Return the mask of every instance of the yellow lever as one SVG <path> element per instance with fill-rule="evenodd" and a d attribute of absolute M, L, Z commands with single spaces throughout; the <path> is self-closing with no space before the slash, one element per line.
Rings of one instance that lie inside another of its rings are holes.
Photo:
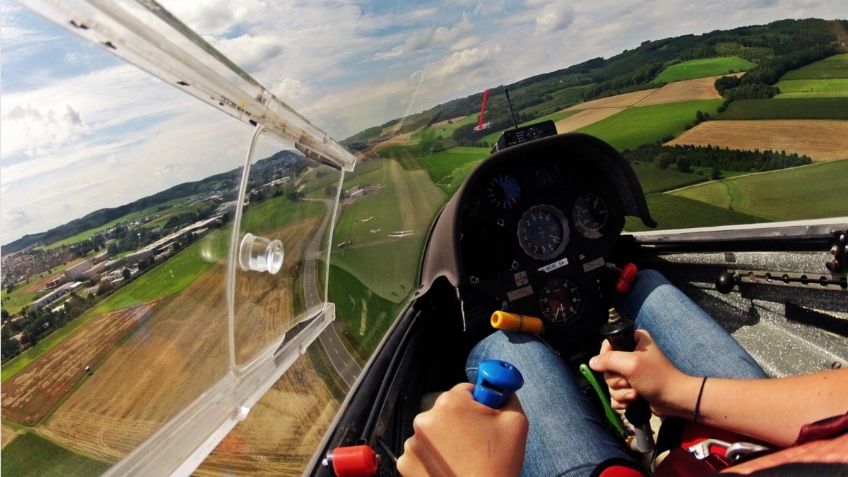
<path fill-rule="evenodd" d="M 536 317 L 525 315 L 516 314 L 498 310 L 493 313 L 491 317 L 491 325 L 496 329 L 521 333 L 538 334 L 544 332 L 544 325 L 542 320 Z"/>

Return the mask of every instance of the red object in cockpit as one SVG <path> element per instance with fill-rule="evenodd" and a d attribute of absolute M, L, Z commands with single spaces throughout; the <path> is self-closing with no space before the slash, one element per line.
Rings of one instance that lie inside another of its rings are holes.
<path fill-rule="evenodd" d="M 338 447 L 328 453 L 327 457 L 324 461 L 324 465 L 332 466 L 334 475 L 338 477 L 370 477 L 376 475 L 378 466 L 378 461 L 375 451 L 368 445 Z"/>

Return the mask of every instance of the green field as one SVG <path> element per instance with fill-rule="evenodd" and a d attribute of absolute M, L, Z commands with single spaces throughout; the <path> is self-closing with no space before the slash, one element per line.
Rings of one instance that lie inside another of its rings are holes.
<path fill-rule="evenodd" d="M 668 104 L 654 105 L 628 108 L 610 117 L 580 129 L 578 131 L 598 137 L 609 143 L 618 150 L 632 149 L 643 144 L 656 142 L 667 136 L 673 136 L 683 131 L 688 123 L 693 123 L 697 110 L 714 115 L 722 100 L 703 100 Z"/>
<path fill-rule="evenodd" d="M 18 477 L 36 476 L 40 477 L 49 476 L 63 477 L 68 476 L 88 476 L 101 475 L 112 465 L 83 456 L 59 446 L 31 432 L 24 432 L 2 449 L 2 475 Z"/>
<path fill-rule="evenodd" d="M 715 116 L 715 119 L 728 119 L 732 120 L 747 119 L 848 119 L 848 97 L 842 98 L 811 98 L 789 99 L 762 99 L 738 100 L 731 102 L 727 110 Z"/>
<path fill-rule="evenodd" d="M 383 185 L 377 193 L 360 198 L 345 206 L 335 228 L 334 243 L 351 242 L 341 249 L 335 247 L 331 263 L 346 270 L 384 299 L 396 302 L 405 297 L 413 286 L 424 241 L 435 214 L 447 198 L 432 182 L 425 170 L 403 170 L 396 160 L 385 160 L 383 168 L 361 175 L 345 184 L 345 189 L 359 184 Z M 415 234 L 404 238 L 387 237 L 390 232 L 413 229 Z"/>
<path fill-rule="evenodd" d="M 151 270 L 141 275 L 106 299 L 86 314 L 98 315 L 157 299 L 180 292 L 192 283 L 212 266 L 217 260 L 226 259 L 229 234 L 223 229 L 209 234 Z"/>
<path fill-rule="evenodd" d="M 4 288 L 0 300 L 2 304 L 2 309 L 13 315 L 17 314 L 25 306 L 29 305 L 32 301 L 38 297 L 38 293 L 24 293 L 20 290 L 25 287 L 23 285 L 13 290 L 11 294 L 7 293 Z"/>
<path fill-rule="evenodd" d="M 459 127 L 469 124 L 476 124 L 478 120 L 478 114 L 474 114 L 465 117 L 453 123 L 448 123 L 437 126 L 431 126 L 419 130 L 418 134 L 423 131 L 429 131 L 436 139 L 440 136 L 443 138 L 450 138 L 455 130 Z M 414 138 L 417 133 L 413 133 Z M 442 118 L 445 119 L 452 119 L 450 118 Z"/>
<path fill-rule="evenodd" d="M 674 168 L 660 169 L 653 165 L 639 164 L 633 164 L 632 167 L 637 176 L 645 194 L 649 194 L 673 189 L 700 182 L 705 181 L 705 177 L 700 175 L 680 172 Z"/>
<path fill-rule="evenodd" d="M 459 186 L 482 159 L 489 155 L 489 150 L 485 148 L 465 147 L 456 147 L 425 156 L 420 160 L 433 182 L 448 195 L 453 194 Z"/>
<path fill-rule="evenodd" d="M 796 80 L 781 80 L 776 85 L 779 89 L 781 93 L 775 97 L 779 99 L 790 98 L 817 97 L 848 97 L 848 79 L 798 79 Z"/>
<path fill-rule="evenodd" d="M 780 80 L 812 79 L 843 79 L 848 78 L 848 53 L 835 55 L 813 63 L 798 69 L 786 73 Z"/>
<path fill-rule="evenodd" d="M 746 214 L 754 215 L 770 221 L 797 220 L 843 216 L 846 212 L 846 184 L 848 184 L 848 159 L 764 173 L 741 176 L 695 186 L 674 192 L 674 195 Z"/>
<path fill-rule="evenodd" d="M 652 83 L 656 84 L 676 82 L 677 81 L 722 75 L 728 73 L 747 71 L 757 66 L 756 64 L 737 56 L 729 56 L 727 57 L 721 57 L 689 60 L 669 66 L 659 73 Z"/>
<path fill-rule="evenodd" d="M 671 229 L 714 226 L 763 222 L 763 219 L 683 197 L 666 193 L 651 194 L 646 197 L 651 215 L 658 224 L 657 229 Z M 652 230 L 644 225 L 639 218 L 627 217 L 624 229 L 629 232 L 648 230 Z"/>
<path fill-rule="evenodd" d="M 402 307 L 404 302 L 396 303 L 382 298 L 363 285 L 356 277 L 342 268 L 333 265 L 330 269 L 330 279 L 329 298 L 336 306 L 337 316 L 346 324 L 347 332 L 342 337 L 353 351 L 358 362 L 363 365 L 371 355 Z"/>

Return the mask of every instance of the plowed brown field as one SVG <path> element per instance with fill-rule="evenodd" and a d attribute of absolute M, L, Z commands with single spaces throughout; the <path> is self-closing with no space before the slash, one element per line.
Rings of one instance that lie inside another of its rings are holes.
<path fill-rule="evenodd" d="M 606 108 L 588 109 L 580 112 L 556 122 L 555 125 L 558 133 L 560 134 L 576 130 L 594 123 L 611 116 L 625 109 L 622 107 L 618 108 Z"/>
<path fill-rule="evenodd" d="M 253 408 L 245 421 L 238 424 L 218 446 L 194 474 L 203 476 L 226 475 L 301 475 L 306 464 L 311 457 L 338 408 L 338 403 L 332 398 L 323 381 L 315 372 L 307 354 L 300 357 L 281 379 L 273 386 Z"/>
<path fill-rule="evenodd" d="M 4 383 L 2 390 L 2 417 L 29 425 L 35 425 L 61 401 L 65 394 L 84 378 L 86 365 L 93 367 L 113 349 L 116 343 L 122 339 L 128 331 L 151 314 L 155 304 L 144 304 L 109 313 L 92 319 L 63 343 L 46 353 L 29 366 Z"/>
<path fill-rule="evenodd" d="M 641 106 L 681 102 L 698 100 L 721 99 L 720 95 L 714 86 L 715 81 L 722 76 L 716 76 L 675 82 L 665 85 L 652 94 L 635 104 L 635 106 Z"/>
<path fill-rule="evenodd" d="M 624 108 L 634 106 L 642 106 L 700 100 L 717 99 L 721 98 L 714 86 L 715 80 L 721 76 L 714 76 L 671 83 L 658 88 L 643 90 L 589 101 L 572 106 L 565 110 L 589 110 L 605 108 Z M 558 129 L 559 133 L 563 131 Z"/>
<path fill-rule="evenodd" d="M 658 90 L 656 89 L 649 89 L 599 99 L 588 101 L 566 108 L 566 111 L 573 110 L 578 110 L 604 108 L 622 108 L 634 105 Z"/>
<path fill-rule="evenodd" d="M 744 150 L 773 150 L 806 155 L 817 162 L 848 159 L 848 121 L 823 120 L 722 120 L 704 122 L 666 144 L 671 145 L 681 144 L 703 146 L 709 145 Z"/>
<path fill-rule="evenodd" d="M 228 370 L 227 321 L 225 290 L 225 264 L 216 264 L 180 294 L 159 308 L 138 331 L 118 347 L 104 364 L 58 408 L 40 430 L 44 435 L 65 445 L 102 459 L 113 460 L 121 458 L 221 378 Z M 237 354 L 246 356 L 269 344 L 287 328 L 294 316 L 291 295 L 286 292 L 299 269 L 303 248 L 317 226 L 318 219 L 310 219 L 292 225 L 270 235 L 282 239 L 287 246 L 283 271 L 277 275 L 257 274 L 241 276 L 237 283 L 237 303 L 244 303 L 237 313 L 236 330 Z M 302 388 L 306 394 L 314 391 L 309 388 Z M 283 402 L 278 405 L 285 409 L 289 404 Z"/>

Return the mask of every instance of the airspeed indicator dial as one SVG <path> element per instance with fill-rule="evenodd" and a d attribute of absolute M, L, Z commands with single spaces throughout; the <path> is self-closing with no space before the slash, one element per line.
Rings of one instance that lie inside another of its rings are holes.
<path fill-rule="evenodd" d="M 537 205 L 527 210 L 519 220 L 517 228 L 517 235 L 520 246 L 525 253 L 536 260 L 545 260 L 553 258 L 561 254 L 569 243 L 570 231 L 567 220 L 562 212 L 554 206 L 546 205 Z"/>

